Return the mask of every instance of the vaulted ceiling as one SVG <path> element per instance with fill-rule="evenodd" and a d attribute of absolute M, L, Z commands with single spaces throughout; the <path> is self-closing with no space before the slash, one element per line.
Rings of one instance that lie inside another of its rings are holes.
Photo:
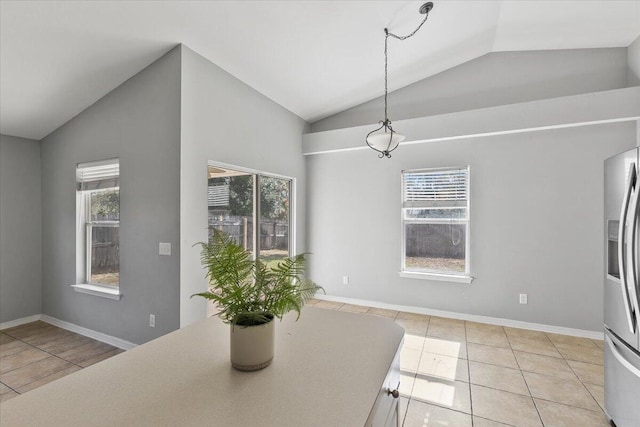
<path fill-rule="evenodd" d="M 179 43 L 185 44 L 257 90 L 307 121 L 314 121 L 381 95 L 383 90 L 383 27 L 398 34 L 411 32 L 422 18 L 418 11 L 422 1 L 179 1 L 1 1 L 0 9 L 0 133 L 37 139 L 44 137 Z M 626 47 L 640 35 L 640 1 L 454 1 L 436 0 L 428 21 L 416 36 L 403 42 L 390 39 L 389 89 L 397 89 L 493 51 L 564 49 L 604 47 Z"/>

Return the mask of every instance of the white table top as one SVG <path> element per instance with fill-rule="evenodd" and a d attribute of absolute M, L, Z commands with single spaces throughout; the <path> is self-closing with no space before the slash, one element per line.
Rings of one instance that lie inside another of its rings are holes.
<path fill-rule="evenodd" d="M 276 348 L 273 363 L 265 369 L 255 372 L 240 372 L 231 367 L 229 359 L 229 327 L 216 318 L 210 318 L 162 337 L 5 402 L 0 407 L 0 423 L 1 427 L 22 426 L 248 426 L 337 426 L 344 427 L 364 425 L 403 338 L 403 330 L 391 320 L 377 317 L 305 307 L 299 320 L 295 323 L 295 315 L 290 314 L 276 324 Z"/>

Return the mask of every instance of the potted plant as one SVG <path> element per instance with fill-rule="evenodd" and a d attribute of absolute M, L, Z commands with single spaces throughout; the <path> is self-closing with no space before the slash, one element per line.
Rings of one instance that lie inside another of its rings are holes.
<path fill-rule="evenodd" d="M 227 234 L 215 229 L 213 235 L 208 243 L 203 242 L 197 243 L 202 247 L 201 261 L 207 272 L 207 277 L 210 287 L 209 291 L 192 295 L 203 297 L 214 302 L 219 310 L 216 314 L 226 323 L 230 324 L 231 363 L 234 368 L 245 371 L 251 371 L 261 369 L 269 365 L 273 359 L 275 334 L 274 318 L 282 319 L 285 314 L 291 311 L 296 311 L 299 318 L 303 304 L 318 291 L 323 289 L 310 280 L 303 277 L 305 269 L 305 255 L 301 254 L 268 264 L 258 259 L 252 260 L 252 254 L 237 244 Z"/>

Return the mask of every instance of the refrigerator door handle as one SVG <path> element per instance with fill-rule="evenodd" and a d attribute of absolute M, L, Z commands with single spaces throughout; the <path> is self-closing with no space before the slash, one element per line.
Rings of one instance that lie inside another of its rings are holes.
<path fill-rule="evenodd" d="M 629 170 L 629 175 L 626 183 L 620 215 L 618 234 L 618 257 L 621 289 L 624 301 L 624 306 L 629 328 L 631 333 L 635 334 L 635 326 L 633 308 L 631 308 L 636 306 L 630 300 L 626 274 L 627 273 L 626 258 L 626 230 L 627 232 L 626 224 L 627 216 L 629 212 L 630 199 L 632 194 L 633 187 L 636 176 L 635 163 L 632 163 Z"/>
<path fill-rule="evenodd" d="M 640 370 L 631 364 L 618 350 L 616 346 L 611 339 L 606 333 L 604 339 L 617 361 L 637 377 L 640 378 Z"/>
<path fill-rule="evenodd" d="M 637 249 L 638 245 L 636 232 L 638 224 L 638 200 L 640 193 L 640 186 L 638 181 L 638 177 L 636 172 L 635 181 L 635 187 L 632 193 L 629 211 L 627 215 L 627 220 L 631 215 L 631 224 L 627 229 L 627 263 L 628 273 L 626 276 L 629 295 L 632 304 L 632 308 L 635 313 L 637 321 L 640 314 L 640 302 L 638 299 L 638 281 L 637 270 L 638 254 Z M 631 168 L 635 168 L 634 163 Z"/>

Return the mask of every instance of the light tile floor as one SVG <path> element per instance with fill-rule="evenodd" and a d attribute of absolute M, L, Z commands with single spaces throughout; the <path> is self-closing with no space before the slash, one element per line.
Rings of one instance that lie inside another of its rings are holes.
<path fill-rule="evenodd" d="M 107 344 L 51 325 L 41 321 L 37 321 L 0 331 L 0 402 L 4 401 L 120 353 L 124 351 Z"/>
<path fill-rule="evenodd" d="M 401 353 L 401 415 L 404 427 L 448 426 L 461 427 L 536 426 L 567 426 L 571 427 L 608 426 L 603 410 L 604 400 L 603 345 L 602 341 L 444 318 L 317 300 L 312 300 L 309 304 L 322 308 L 388 317 L 405 328 L 405 338 Z"/>

